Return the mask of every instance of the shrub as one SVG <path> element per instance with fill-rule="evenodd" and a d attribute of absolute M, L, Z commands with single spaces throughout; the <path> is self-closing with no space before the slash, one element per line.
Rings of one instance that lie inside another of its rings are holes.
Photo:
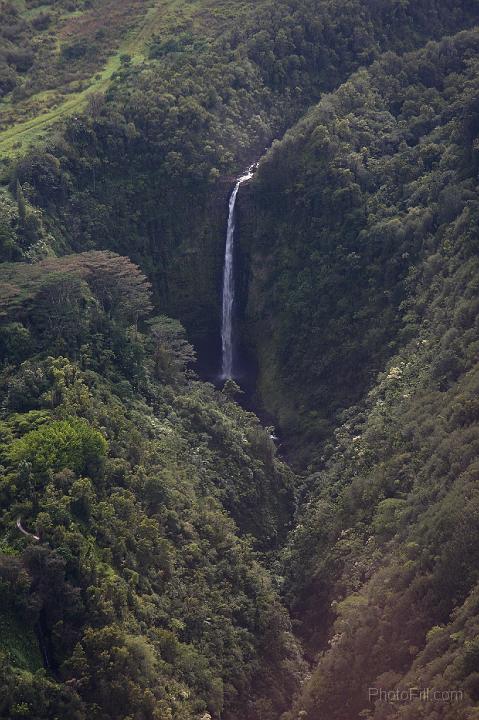
<path fill-rule="evenodd" d="M 107 442 L 100 432 L 90 427 L 86 421 L 79 419 L 68 419 L 50 423 L 30 432 L 14 442 L 8 451 L 8 459 L 16 465 L 22 462 L 30 463 L 34 472 L 43 477 L 49 470 L 56 471 L 67 468 L 79 473 L 93 474 L 99 470 L 105 457 L 107 449 Z"/>

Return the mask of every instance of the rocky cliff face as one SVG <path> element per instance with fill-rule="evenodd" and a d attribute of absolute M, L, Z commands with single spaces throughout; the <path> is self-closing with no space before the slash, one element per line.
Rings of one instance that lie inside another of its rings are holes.
<path fill-rule="evenodd" d="M 274 287 L 276 273 L 278 268 L 274 253 L 277 238 L 274 214 L 265 209 L 264 196 L 271 194 L 254 180 L 242 190 L 237 205 L 237 225 L 236 256 L 238 341 L 240 358 L 244 371 L 239 380 L 250 396 L 256 409 L 284 430 L 288 427 L 288 435 L 297 419 L 294 399 L 296 394 L 295 389 L 282 375 L 281 361 L 277 353 L 277 331 L 282 318 L 282 308 L 275 315 L 276 299 Z"/>
<path fill-rule="evenodd" d="M 201 375 L 212 379 L 219 370 L 220 348 L 221 282 L 223 262 L 227 200 L 230 189 L 229 178 L 224 178 L 204 198 L 204 202 L 192 206 L 190 198 L 186 198 L 183 207 L 168 230 L 168 252 L 159 268 L 152 268 L 162 276 L 160 303 L 165 305 L 165 313 L 181 320 L 198 352 L 198 368 Z"/>

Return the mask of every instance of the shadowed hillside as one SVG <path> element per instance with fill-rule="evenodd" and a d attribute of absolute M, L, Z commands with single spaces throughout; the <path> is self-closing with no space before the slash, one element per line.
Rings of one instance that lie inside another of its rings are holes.
<path fill-rule="evenodd" d="M 474 720 L 479 694 L 477 587 L 477 256 L 479 112 L 477 6 L 474 2 L 329 0 L 111 2 L 104 0 L 17 1 L 0 2 L 0 510 L 0 718 L 96 720 Z M 227 197 L 239 172 L 260 157 L 258 173 L 238 192 L 235 272 L 239 341 L 259 375 L 248 402 L 232 377 L 218 390 L 203 379 L 217 376 Z M 434 703 L 415 697 L 397 705 L 380 694 L 414 687 L 457 693 Z M 278 436 L 238 403 L 257 405 L 279 427 Z"/>

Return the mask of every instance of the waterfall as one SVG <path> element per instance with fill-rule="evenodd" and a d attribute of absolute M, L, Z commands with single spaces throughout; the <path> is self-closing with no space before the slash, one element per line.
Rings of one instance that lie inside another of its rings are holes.
<path fill-rule="evenodd" d="M 235 211 L 238 192 L 241 185 L 252 178 L 257 166 L 256 162 L 237 180 L 229 200 L 229 205 L 224 262 L 223 281 L 221 338 L 222 342 L 222 371 L 221 375 L 223 379 L 231 378 L 233 374 L 234 354 L 233 319 L 235 296 L 234 257 Z"/>

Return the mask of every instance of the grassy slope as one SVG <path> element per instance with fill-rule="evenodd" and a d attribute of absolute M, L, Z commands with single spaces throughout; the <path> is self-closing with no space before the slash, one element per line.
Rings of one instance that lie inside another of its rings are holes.
<path fill-rule="evenodd" d="M 0 153 L 8 155 L 13 154 L 45 138 L 45 133 L 57 122 L 66 116 L 84 109 L 92 93 L 106 91 L 113 74 L 121 67 L 121 55 L 129 53 L 135 61 L 140 58 L 148 40 L 159 25 L 161 18 L 177 5 L 176 0 L 168 0 L 149 9 L 146 15 L 135 29 L 128 33 L 116 52 L 109 59 L 101 72 L 94 75 L 84 90 L 67 96 L 61 103 L 46 112 L 42 112 L 23 122 L 16 124 L 0 133 Z M 33 100 L 46 96 L 50 93 L 41 93 L 31 99 Z"/>
<path fill-rule="evenodd" d="M 45 111 L 45 106 L 51 98 L 55 91 L 51 90 L 40 92 L 28 99 L 33 112 L 36 104 L 39 108 L 33 116 L 22 122 L 16 123 L 0 133 L 0 154 L 7 157 L 13 156 L 46 139 L 51 128 L 65 117 L 85 109 L 92 94 L 106 92 L 113 74 L 120 69 L 122 55 L 130 55 L 132 64 L 139 63 L 145 59 L 149 42 L 156 33 L 166 37 L 175 35 L 179 28 L 188 27 L 189 31 L 202 37 L 220 34 L 228 23 L 228 18 L 237 17 L 240 8 L 228 2 L 218 3 L 211 0 L 198 0 L 184 3 L 179 0 L 158 0 L 155 4 L 149 7 L 145 15 L 139 12 L 133 29 L 128 30 L 117 49 L 109 58 L 100 72 L 95 71 L 90 78 L 85 81 L 86 87 L 77 92 L 70 93 L 62 98 L 60 102 Z"/>

